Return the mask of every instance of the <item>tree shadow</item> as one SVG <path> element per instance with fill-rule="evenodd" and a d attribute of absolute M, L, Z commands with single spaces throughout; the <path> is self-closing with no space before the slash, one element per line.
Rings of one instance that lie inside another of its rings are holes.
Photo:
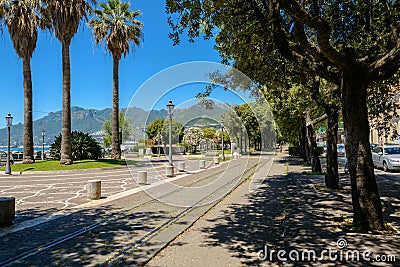
<path fill-rule="evenodd" d="M 161 210 L 152 210 L 142 207 L 138 207 L 128 211 L 128 207 L 117 209 L 113 206 L 103 206 L 94 208 L 81 210 L 29 228 L 0 237 L 0 266 L 7 265 L 8 261 L 32 253 L 29 257 L 16 263 L 17 266 L 71 266 L 98 265 L 125 248 L 172 216 L 169 212 Z M 138 250 L 130 258 L 136 265 L 140 263 L 146 255 L 146 250 Z M 32 209 L 22 212 L 21 216 L 28 213 L 37 213 L 31 216 L 40 216 L 51 210 L 36 211 Z M 148 243 L 153 246 L 158 245 L 158 241 Z"/>
<path fill-rule="evenodd" d="M 200 229 L 207 237 L 203 246 L 222 246 L 227 248 L 230 256 L 238 258 L 243 266 L 278 265 L 284 264 L 277 257 L 278 250 L 285 250 L 285 256 L 289 261 L 285 262 L 285 266 L 315 266 L 320 263 L 326 266 L 383 266 L 376 262 L 368 262 L 361 257 L 357 260 L 347 256 L 348 251 L 357 250 L 361 254 L 366 250 L 374 251 L 372 255 L 397 255 L 400 242 L 396 236 L 387 236 L 355 234 L 348 234 L 335 225 L 336 218 L 343 216 L 352 216 L 352 208 L 350 187 L 346 178 L 342 176 L 343 190 L 318 190 L 316 186 L 324 184 L 324 175 L 303 175 L 299 173 L 291 173 L 287 176 L 275 176 L 267 178 L 259 189 L 252 194 L 246 194 L 246 204 L 232 204 L 227 207 L 221 216 L 209 221 L 212 226 Z M 321 257 L 322 250 L 330 249 L 338 251 L 337 258 Z M 307 258 L 307 252 L 302 258 L 302 253 L 308 250 L 315 251 L 317 260 Z M 337 242 L 341 239 L 346 239 L 348 246 L 339 250 Z M 288 256 L 291 251 L 296 251 L 301 254 L 298 258 L 294 252 L 292 262 Z M 399 266 L 399 262 L 386 262 L 384 266 Z M 266 259 L 260 261 L 259 256 L 264 257 L 266 248 L 268 252 Z M 289 164 L 298 164 L 298 159 L 294 161 L 290 159 Z M 340 258 L 340 252 L 344 253 L 345 257 Z M 274 250 L 273 255 L 268 253 Z"/>

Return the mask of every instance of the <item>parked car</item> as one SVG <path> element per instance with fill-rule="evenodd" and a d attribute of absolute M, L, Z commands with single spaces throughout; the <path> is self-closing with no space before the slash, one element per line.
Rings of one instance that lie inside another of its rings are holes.
<path fill-rule="evenodd" d="M 7 161 L 7 153 L 3 151 L 0 151 L 0 165 L 2 166 L 6 165 Z M 14 160 L 11 154 L 10 156 L 10 164 L 14 164 Z"/>
<path fill-rule="evenodd" d="M 400 146 L 377 146 L 373 149 L 372 154 L 373 163 L 375 168 L 382 168 L 385 172 L 389 170 L 400 170 Z"/>
<path fill-rule="evenodd" d="M 345 156 L 345 145 L 343 144 L 337 144 L 337 155 L 340 156 Z"/>

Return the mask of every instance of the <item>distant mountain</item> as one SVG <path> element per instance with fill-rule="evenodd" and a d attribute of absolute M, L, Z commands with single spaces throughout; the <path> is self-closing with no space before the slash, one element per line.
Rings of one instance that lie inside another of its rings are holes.
<path fill-rule="evenodd" d="M 86 109 L 79 107 L 71 107 L 72 130 L 82 131 L 85 132 L 92 133 L 100 130 L 105 120 L 109 120 L 111 112 L 110 108 L 102 110 Z M 62 118 L 62 114 L 61 110 L 56 112 L 51 112 L 46 116 L 33 122 L 34 136 L 34 145 L 41 145 L 42 141 L 42 129 L 46 130 L 45 137 L 45 143 L 51 144 L 54 140 L 55 136 L 58 136 L 61 132 Z M 12 125 L 11 136 L 11 145 L 17 145 L 15 146 L 23 145 L 23 124 Z M 0 129 L 0 145 L 6 145 L 7 139 L 7 129 Z"/>
<path fill-rule="evenodd" d="M 100 132 L 105 121 L 110 119 L 111 112 L 111 108 L 100 110 L 90 109 L 86 109 L 79 107 L 71 107 L 72 123 L 72 130 L 85 132 L 90 134 Z M 62 117 L 62 111 L 51 112 L 46 116 L 33 122 L 34 134 L 34 145 L 42 145 L 42 129 L 46 130 L 45 137 L 45 144 L 52 144 L 55 138 L 61 133 Z M 174 119 L 186 125 L 191 126 L 206 118 L 211 118 L 210 122 L 216 119 L 219 120 L 225 109 L 218 105 L 214 105 L 211 110 L 197 104 L 187 109 L 176 109 L 174 112 Z M 146 111 L 140 108 L 135 108 L 122 109 L 131 120 L 132 127 L 134 130 L 134 138 L 139 138 L 143 137 L 143 129 L 146 123 L 148 125 L 156 119 L 167 119 L 168 113 L 165 109 L 159 110 Z M 23 146 L 23 124 L 12 125 L 11 136 L 11 145 Z M 0 146 L 5 146 L 7 143 L 7 129 L 4 128 L 0 130 Z"/>

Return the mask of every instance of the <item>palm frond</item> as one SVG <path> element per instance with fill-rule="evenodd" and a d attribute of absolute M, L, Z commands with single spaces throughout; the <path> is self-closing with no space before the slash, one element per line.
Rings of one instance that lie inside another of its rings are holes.
<path fill-rule="evenodd" d="M 92 28 L 96 44 L 105 45 L 114 57 L 118 58 L 125 57 L 130 51 L 134 52 L 134 47 L 139 45 L 143 40 L 143 23 L 135 18 L 141 15 L 139 10 L 129 11 L 130 3 L 119 0 L 108 0 L 108 2 L 100 4 L 101 9 L 96 9 L 93 11 L 95 18 L 91 19 L 88 25 Z"/>
<path fill-rule="evenodd" d="M 7 27 L 11 39 L 15 50 L 18 56 L 22 58 L 31 58 L 36 46 L 38 35 L 38 28 L 46 29 L 48 25 L 42 17 L 40 11 L 40 0 L 26 0 L 22 1 L 8 0 L 0 0 L 0 12 L 2 28 Z"/>

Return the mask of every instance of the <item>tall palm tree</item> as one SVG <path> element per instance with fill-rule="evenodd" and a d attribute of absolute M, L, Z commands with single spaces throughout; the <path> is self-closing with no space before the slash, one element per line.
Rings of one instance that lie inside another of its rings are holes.
<path fill-rule="evenodd" d="M 107 49 L 111 52 L 113 60 L 113 91 L 112 128 L 112 157 L 116 159 L 121 158 L 119 127 L 119 63 L 123 55 L 125 58 L 130 50 L 134 51 L 134 45 L 139 45 L 141 40 L 143 40 L 143 23 L 135 18 L 141 15 L 141 14 L 138 10 L 130 11 L 130 2 L 123 2 L 120 0 L 108 0 L 108 3 L 100 3 L 101 9 L 95 9 L 94 13 L 96 17 L 89 21 L 89 26 L 93 28 L 93 33 L 97 44 L 105 44 Z"/>
<path fill-rule="evenodd" d="M 46 23 L 41 18 L 38 12 L 39 8 L 39 0 L 33 0 L 17 1 L 13 0 L 1 0 L 0 9 L 3 24 L 6 25 L 14 48 L 18 56 L 22 59 L 23 65 L 24 93 L 24 150 L 23 163 L 34 163 L 33 148 L 33 129 L 32 106 L 32 89 L 31 66 L 31 59 L 37 43 L 38 35 L 38 27 L 45 29 Z"/>
<path fill-rule="evenodd" d="M 60 164 L 68 165 L 73 163 L 72 156 L 72 147 L 71 143 L 72 139 L 71 134 L 71 107 L 70 84 L 70 46 L 72 38 L 77 32 L 82 18 L 87 20 L 87 16 L 91 11 L 91 4 L 96 4 L 95 0 L 86 1 L 84 0 L 42 0 L 45 4 L 44 14 L 51 23 L 56 37 L 60 42 L 62 46 L 62 128 L 61 155 Z"/>

